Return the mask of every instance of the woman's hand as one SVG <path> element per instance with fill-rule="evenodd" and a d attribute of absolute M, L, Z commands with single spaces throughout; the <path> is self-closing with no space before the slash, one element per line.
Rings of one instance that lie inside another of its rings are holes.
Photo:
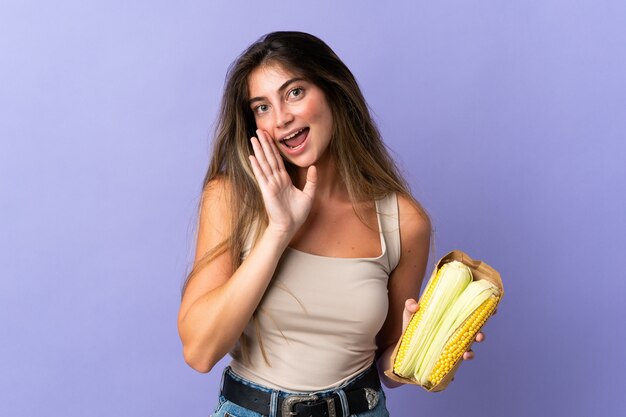
<path fill-rule="evenodd" d="M 269 219 L 268 227 L 280 233 L 294 234 L 306 219 L 310 211 L 313 199 L 317 177 L 316 168 L 312 166 L 308 168 L 306 183 L 302 191 L 295 187 L 285 168 L 282 158 L 274 142 L 265 131 L 257 130 L 257 137 L 250 138 L 255 155 L 249 156 L 254 174 L 259 185 Z"/>
<path fill-rule="evenodd" d="M 413 299 L 406 299 L 405 306 L 403 314 L 403 321 L 402 332 L 404 332 L 412 316 L 419 308 L 419 304 Z M 463 354 L 463 360 L 472 360 L 475 355 L 471 348 Z M 480 343 L 485 340 L 485 336 L 483 332 L 479 332 L 476 336 L 475 341 Z"/>

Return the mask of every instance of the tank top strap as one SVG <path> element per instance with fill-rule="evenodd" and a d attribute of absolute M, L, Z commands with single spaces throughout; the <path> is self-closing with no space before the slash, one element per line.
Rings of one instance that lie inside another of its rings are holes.
<path fill-rule="evenodd" d="M 387 257 L 389 264 L 389 272 L 393 271 L 399 262 L 401 253 L 399 222 L 399 216 L 397 198 L 397 194 L 393 192 L 381 199 L 376 201 L 377 212 L 382 235 L 386 245 L 387 251 Z"/>

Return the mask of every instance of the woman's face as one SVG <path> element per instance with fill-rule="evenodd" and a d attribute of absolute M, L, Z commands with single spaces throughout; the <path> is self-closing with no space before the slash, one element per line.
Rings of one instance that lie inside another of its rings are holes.
<path fill-rule="evenodd" d="M 296 166 L 307 167 L 316 163 L 325 155 L 332 136 L 333 123 L 332 112 L 321 89 L 309 81 L 298 77 L 276 64 L 259 66 L 248 77 L 248 92 L 249 104 L 255 118 L 257 129 L 264 130 L 275 143 L 283 156 Z"/>

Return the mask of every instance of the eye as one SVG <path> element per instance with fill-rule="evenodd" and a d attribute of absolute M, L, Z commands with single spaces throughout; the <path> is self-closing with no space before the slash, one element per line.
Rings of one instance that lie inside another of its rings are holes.
<path fill-rule="evenodd" d="M 259 114 L 260 114 L 264 113 L 268 111 L 269 107 L 267 104 L 262 104 L 253 108 L 254 113 Z"/>
<path fill-rule="evenodd" d="M 292 89 L 291 89 L 288 94 L 289 97 L 298 98 L 304 94 L 304 92 L 303 88 L 299 87 L 297 87 Z"/>

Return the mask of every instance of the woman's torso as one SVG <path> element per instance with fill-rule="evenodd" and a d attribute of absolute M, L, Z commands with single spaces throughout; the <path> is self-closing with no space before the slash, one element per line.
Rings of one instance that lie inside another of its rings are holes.
<path fill-rule="evenodd" d="M 317 228 L 330 235 L 328 247 L 306 246 L 316 239 L 293 239 L 299 249 L 288 247 L 280 261 L 274 276 L 256 312 L 257 324 L 252 319 L 245 330 L 241 342 L 246 345 L 247 359 L 242 356 L 241 343 L 231 353 L 233 360 L 230 365 L 235 372 L 248 379 L 266 386 L 287 391 L 313 391 L 337 386 L 367 368 L 373 360 L 376 350 L 375 337 L 385 320 L 388 308 L 387 287 L 388 276 L 398 262 L 400 249 L 397 202 L 395 193 L 376 202 L 376 219 L 378 224 L 374 232 L 375 240 L 368 239 L 367 233 L 356 233 L 364 244 L 351 240 L 348 220 L 339 217 L 335 233 L 330 229 Z M 319 255 L 310 252 L 348 254 L 353 253 L 374 256 L 344 257 Z M 242 256 L 247 255 L 248 247 Z M 302 249 L 312 248 L 311 252 Z"/>

